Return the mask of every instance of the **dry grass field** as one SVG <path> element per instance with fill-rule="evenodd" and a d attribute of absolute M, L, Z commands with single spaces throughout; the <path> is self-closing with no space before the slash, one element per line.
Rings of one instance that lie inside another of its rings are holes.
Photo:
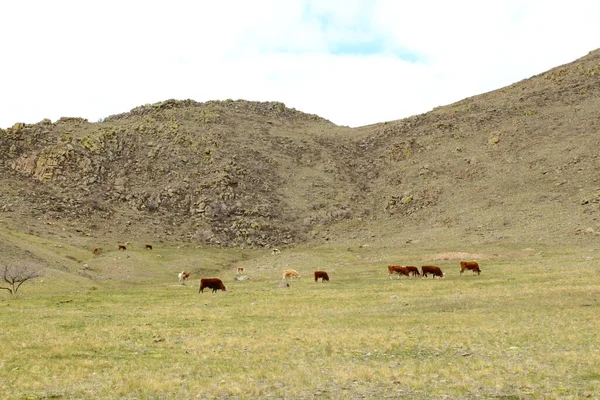
<path fill-rule="evenodd" d="M 146 272 L 149 279 L 122 279 L 75 280 L 56 273 L 25 284 L 15 299 L 2 292 L 0 299 L 0 390 L 6 399 L 192 399 L 243 399 L 266 398 L 290 399 L 479 398 L 527 399 L 548 398 L 600 398 L 600 346 L 598 248 L 492 246 L 475 251 L 419 247 L 403 254 L 375 246 L 337 247 L 333 245 L 282 251 L 277 257 L 268 252 L 167 247 L 153 251 L 132 250 L 125 256 L 115 250 L 85 261 L 90 269 L 131 261 L 130 271 Z M 386 266 L 390 264 L 412 265 L 437 264 L 447 273 L 445 279 L 388 279 Z M 198 294 L 199 276 L 220 276 L 228 288 L 227 292 Z M 482 275 L 460 274 L 458 260 L 473 255 L 479 257 Z M 290 288 L 279 288 L 282 269 L 295 268 L 303 279 L 290 282 Z M 182 264 L 194 274 L 185 286 L 178 284 L 176 273 Z M 311 275 L 315 269 L 327 269 L 332 281 L 315 283 Z M 234 265 L 245 266 L 250 281 L 234 281 Z"/>

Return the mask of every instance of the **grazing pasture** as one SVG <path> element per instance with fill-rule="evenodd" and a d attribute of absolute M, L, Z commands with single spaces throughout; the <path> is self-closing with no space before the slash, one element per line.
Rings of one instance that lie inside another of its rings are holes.
<path fill-rule="evenodd" d="M 515 398 L 600 398 L 600 279 L 598 273 L 598 251 L 563 249 L 540 250 L 488 249 L 484 275 L 460 279 L 458 259 L 433 260 L 434 249 L 421 249 L 401 257 L 425 265 L 434 262 L 447 272 L 445 279 L 388 280 L 386 267 L 400 256 L 378 248 L 334 248 L 290 249 L 276 258 L 238 250 L 220 251 L 202 249 L 204 266 L 212 258 L 221 269 L 210 271 L 194 270 L 192 260 L 198 257 L 192 248 L 182 253 L 161 246 L 161 261 L 145 262 L 160 253 L 132 250 L 132 259 L 152 268 L 150 280 L 68 281 L 63 274 L 54 274 L 23 288 L 20 297 L 0 296 L 0 389 L 5 399 L 42 398 L 85 399 L 192 398 L 242 399 L 253 398 L 309 399 L 408 398 L 414 399 Z M 280 289 L 281 266 L 289 262 L 301 275 L 311 274 L 314 265 L 323 265 L 336 276 L 328 285 L 316 285 L 310 280 L 291 281 L 290 288 Z M 222 277 L 228 292 L 198 295 L 199 278 L 207 275 Z M 185 267 L 194 271 L 189 286 L 173 285 L 173 273 Z M 231 270 L 233 262 L 253 271 L 252 280 L 237 283 Z"/>

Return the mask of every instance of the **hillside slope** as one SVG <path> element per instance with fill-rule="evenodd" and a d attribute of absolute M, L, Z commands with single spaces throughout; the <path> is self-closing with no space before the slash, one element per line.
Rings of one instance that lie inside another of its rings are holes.
<path fill-rule="evenodd" d="M 460 235 L 474 240 L 479 237 L 491 240 L 522 239 L 552 241 L 577 240 L 577 234 L 599 229 L 600 184 L 598 174 L 600 167 L 600 51 L 596 50 L 573 63 L 556 68 L 499 90 L 466 99 L 419 116 L 377 126 L 364 142 L 381 162 L 379 179 L 373 185 L 386 196 L 386 213 L 405 224 L 408 216 L 415 223 L 426 221 L 431 225 L 457 229 Z"/>
<path fill-rule="evenodd" d="M 284 104 L 241 101 L 205 102 L 170 100 L 140 107 L 93 124 L 77 117 L 29 124 L 20 123 L 0 133 L 0 227 L 87 245 L 93 242 L 112 246 L 132 239 L 198 243 L 216 246 L 270 247 L 326 240 L 361 240 L 365 236 L 398 242 L 447 236 L 459 241 L 536 240 L 556 241 L 589 240 L 600 227 L 600 185 L 598 181 L 600 138 L 600 50 L 593 51 L 581 59 L 492 92 L 479 95 L 410 118 L 352 129 L 337 126 L 326 120 L 288 108 Z"/>

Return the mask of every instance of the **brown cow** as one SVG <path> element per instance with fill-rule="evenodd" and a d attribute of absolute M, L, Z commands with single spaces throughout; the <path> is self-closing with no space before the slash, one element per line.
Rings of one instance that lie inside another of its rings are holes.
<path fill-rule="evenodd" d="M 406 267 L 411 275 L 414 276 L 420 276 L 420 273 L 417 267 L 415 266 L 406 266 Z"/>
<path fill-rule="evenodd" d="M 119 245 L 118 248 L 120 250 L 127 250 L 126 246 L 124 245 Z"/>
<path fill-rule="evenodd" d="M 189 272 L 183 271 L 178 274 L 178 276 L 179 282 L 183 285 L 185 285 L 185 280 L 189 278 L 190 274 Z"/>
<path fill-rule="evenodd" d="M 465 270 L 471 270 L 473 275 L 477 272 L 479 276 L 481 272 L 481 271 L 479 266 L 477 262 L 473 261 L 461 261 L 460 264 L 460 275 L 462 275 Z"/>
<path fill-rule="evenodd" d="M 282 276 L 282 280 L 287 280 L 287 277 L 298 279 L 300 279 L 301 278 L 297 271 L 293 270 L 284 270 Z"/>
<path fill-rule="evenodd" d="M 400 279 L 401 275 L 407 276 L 410 280 L 410 276 L 409 271 L 406 267 L 402 266 L 388 266 L 388 276 L 391 280 L 393 274 L 397 273 L 398 274 L 398 278 L 396 279 Z"/>
<path fill-rule="evenodd" d="M 94 248 L 93 251 L 94 254 L 99 254 L 100 250 L 99 248 Z"/>
<path fill-rule="evenodd" d="M 153 249 L 153 246 L 149 244 L 147 244 L 146 243 L 145 248 L 151 250 Z"/>
<path fill-rule="evenodd" d="M 236 274 L 244 273 L 245 272 L 245 268 L 243 267 L 238 267 L 240 266 L 236 267 Z"/>
<path fill-rule="evenodd" d="M 444 274 L 440 268 L 441 267 L 435 266 L 422 266 L 421 269 L 421 273 L 422 271 L 423 278 L 427 278 L 427 274 L 432 274 L 433 279 L 437 276 L 443 279 L 444 275 Z"/>
<path fill-rule="evenodd" d="M 318 279 L 321 278 L 322 280 L 322 282 L 327 281 L 329 281 L 329 277 L 326 271 L 318 270 L 314 272 L 315 283 L 316 282 L 318 282 Z"/>
<path fill-rule="evenodd" d="M 212 289 L 212 292 L 215 293 L 219 290 L 226 291 L 226 288 L 220 278 L 202 278 L 200 284 L 199 293 L 204 291 L 203 290 L 206 288 Z"/>

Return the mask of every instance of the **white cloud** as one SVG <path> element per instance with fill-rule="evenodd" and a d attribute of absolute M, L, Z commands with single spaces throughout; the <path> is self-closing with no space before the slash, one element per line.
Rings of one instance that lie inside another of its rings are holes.
<path fill-rule="evenodd" d="M 0 36 L 11 39 L 0 42 L 0 128 L 19 122 L 35 123 L 44 118 L 55 120 L 63 116 L 81 116 L 92 121 L 145 104 L 173 98 L 203 101 L 226 98 L 284 102 L 289 106 L 327 118 L 340 125 L 356 126 L 402 118 L 509 84 L 577 58 L 598 47 L 597 17 L 600 13 L 600 2 L 579 0 L 563 3 L 512 0 L 489 2 L 463 0 L 406 2 L 391 0 L 332 0 L 182 1 L 62 1 L 26 0 L 0 3 Z"/>

